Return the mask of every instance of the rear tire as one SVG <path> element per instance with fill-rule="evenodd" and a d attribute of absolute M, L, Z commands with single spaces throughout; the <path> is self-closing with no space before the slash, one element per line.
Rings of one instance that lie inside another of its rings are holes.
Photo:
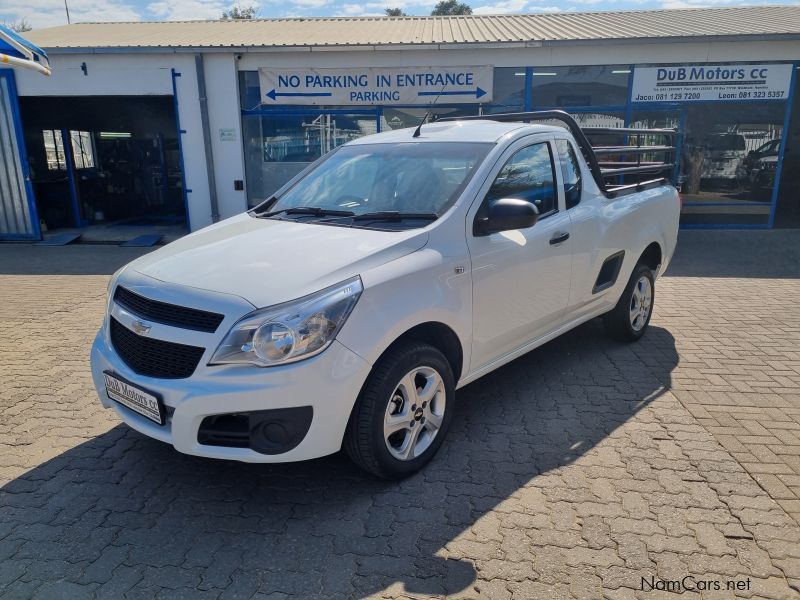
<path fill-rule="evenodd" d="M 633 342 L 641 338 L 648 328 L 652 313 L 655 297 L 654 276 L 650 268 L 643 264 L 637 264 L 615 308 L 603 316 L 606 331 L 613 337 L 622 341 Z"/>
<path fill-rule="evenodd" d="M 454 407 L 455 383 L 451 365 L 438 349 L 425 343 L 410 341 L 399 346 L 380 359 L 373 369 L 358 398 L 348 423 L 344 441 L 345 450 L 357 466 L 372 474 L 385 479 L 402 479 L 420 470 L 434 455 L 442 443 L 449 427 Z"/>

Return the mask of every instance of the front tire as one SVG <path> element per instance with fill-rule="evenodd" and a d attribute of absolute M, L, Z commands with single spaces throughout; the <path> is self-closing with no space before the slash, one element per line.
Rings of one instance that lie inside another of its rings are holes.
<path fill-rule="evenodd" d="M 604 315 L 604 324 L 608 333 L 612 336 L 622 341 L 632 342 L 640 339 L 647 329 L 652 315 L 652 311 L 655 298 L 654 274 L 647 265 L 638 264 L 634 269 L 630 279 L 614 309 Z"/>
<path fill-rule="evenodd" d="M 418 471 L 432 458 L 442 443 L 450 424 L 454 407 L 455 383 L 451 365 L 439 350 L 425 343 L 412 341 L 400 345 L 381 358 L 374 368 L 361 392 L 351 415 L 345 435 L 344 446 L 348 454 L 357 466 L 372 474 L 385 479 L 401 479 Z"/>

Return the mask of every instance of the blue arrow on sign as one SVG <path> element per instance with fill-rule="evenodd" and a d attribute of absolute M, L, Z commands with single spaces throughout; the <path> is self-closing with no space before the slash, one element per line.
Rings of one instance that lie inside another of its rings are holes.
<path fill-rule="evenodd" d="M 272 91 L 266 93 L 266 96 L 275 101 L 279 97 L 327 97 L 332 96 L 332 92 L 294 92 L 290 93 L 282 92 L 278 92 L 274 89 L 270 90 Z"/>
<path fill-rule="evenodd" d="M 481 98 L 482 96 L 486 95 L 486 91 L 479 87 L 474 90 L 467 90 L 445 91 L 440 92 L 432 91 L 418 92 L 418 96 L 432 96 L 436 97 L 440 96 L 468 95 L 473 95 L 477 98 Z"/>

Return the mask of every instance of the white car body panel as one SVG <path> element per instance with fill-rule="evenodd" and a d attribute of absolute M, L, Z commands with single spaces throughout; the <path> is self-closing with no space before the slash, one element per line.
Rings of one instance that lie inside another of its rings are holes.
<path fill-rule="evenodd" d="M 474 201 L 467 215 L 467 236 L 472 265 L 474 309 L 473 314 L 473 344 L 470 370 L 480 369 L 499 357 L 516 349 L 533 339 L 537 339 L 561 325 L 569 296 L 572 239 L 555 246 L 550 246 L 549 241 L 556 232 L 570 233 L 571 227 L 569 217 L 565 211 L 563 197 L 558 196 L 558 213 L 540 220 L 536 226 L 523 230 L 504 231 L 481 237 L 472 236 L 471 228 L 480 203 Z M 485 177 L 478 194 L 479 200 L 485 196 L 502 166 L 515 152 L 529 145 L 553 140 L 551 134 L 526 135 L 508 146 Z M 560 170 L 556 169 L 557 188 L 561 189 Z"/>
<path fill-rule="evenodd" d="M 570 329 L 614 307 L 643 251 L 656 242 L 663 256 L 657 275 L 664 271 L 675 249 L 679 208 L 677 192 L 668 185 L 609 199 L 598 189 L 584 160 L 579 158 L 583 187 L 580 204 L 566 210 L 561 169 L 555 166 L 558 211 L 540 219 L 533 227 L 477 237 L 471 233 L 475 216 L 498 171 L 515 151 L 531 143 L 546 142 L 572 138 L 564 128 L 485 121 L 425 125 L 415 142 L 495 143 L 453 205 L 429 226 L 399 232 L 257 218 L 245 213 L 194 233 L 132 262 L 110 282 L 110 296 L 119 285 L 150 300 L 224 314 L 224 319 L 213 334 L 148 321 L 149 338 L 205 348 L 194 373 L 185 379 L 161 379 L 139 375 L 117 354 L 108 331 L 111 316 L 130 330 L 140 317 L 109 299 L 107 316 L 92 349 L 92 375 L 104 406 L 113 408 L 131 426 L 188 454 L 253 462 L 282 462 L 319 457 L 339 450 L 354 403 L 374 364 L 394 342 L 415 326 L 435 322 L 452 330 L 461 345 L 462 363 L 456 366 L 459 388 Z M 316 356 L 281 366 L 209 365 L 212 356 L 233 325 L 251 311 L 300 298 L 358 275 L 364 290 L 333 344 Z M 299 445 L 285 453 L 266 455 L 247 448 L 212 446 L 198 443 L 198 427 L 207 416 L 301 406 L 313 407 L 311 426 Z M 108 371 L 161 396 L 169 418 L 161 426 L 107 398 L 102 372 Z M 615 284 L 599 292 L 592 291 L 604 259 L 621 250 L 626 252 Z M 357 139 L 348 145 L 410 143 L 412 130 L 399 130 Z M 551 237 L 566 232 L 570 238 L 553 246 Z"/>
<path fill-rule="evenodd" d="M 326 351 L 303 362 L 270 369 L 269 377 L 264 378 L 263 369 L 227 366 L 210 369 L 199 369 L 190 379 L 174 380 L 154 379 L 137 374 L 117 357 L 108 339 L 101 330 L 93 345 L 91 355 L 93 379 L 104 407 L 113 408 L 124 422 L 141 433 L 173 445 L 176 450 L 187 454 L 248 462 L 290 462 L 310 459 L 334 453 L 340 449 L 344 430 L 355 398 L 349 399 L 353 381 L 364 380 L 372 367 L 336 340 Z M 264 410 L 265 399 L 269 399 L 269 408 L 297 407 L 299 401 L 314 408 L 314 416 L 309 431 L 297 447 L 278 455 L 265 455 L 246 448 L 231 448 L 199 444 L 197 434 L 202 420 L 208 415 Z M 136 384 L 160 394 L 166 406 L 174 410 L 163 427 L 110 400 L 105 393 L 103 374 L 104 370 L 110 370 Z M 309 365 L 315 369 L 315 377 L 307 377 Z M 348 398 L 345 402 L 332 401 L 335 397 Z"/>
<path fill-rule="evenodd" d="M 339 227 L 312 227 L 299 223 L 254 218 L 244 213 L 186 236 L 135 261 L 132 268 L 150 277 L 166 282 L 241 296 L 260 308 L 301 297 L 342 281 L 385 262 L 389 262 L 424 247 L 428 234 L 420 229 L 387 236 L 385 232 Z"/>

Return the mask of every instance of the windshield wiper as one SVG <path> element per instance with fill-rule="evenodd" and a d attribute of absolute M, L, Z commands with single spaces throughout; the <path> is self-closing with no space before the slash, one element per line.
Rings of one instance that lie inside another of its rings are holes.
<path fill-rule="evenodd" d="M 292 207 L 259 214 L 256 216 L 261 217 L 271 217 L 280 214 L 293 214 L 319 216 L 330 216 L 351 217 L 355 214 L 351 211 L 327 209 L 316 207 L 308 207 L 300 206 L 298 207 Z"/>
<path fill-rule="evenodd" d="M 352 221 L 399 221 L 412 219 L 433 220 L 439 219 L 437 213 L 422 213 L 391 211 L 378 211 L 376 212 L 370 212 L 356 215 L 352 217 Z"/>
<path fill-rule="evenodd" d="M 405 220 L 428 220 L 432 221 L 438 219 L 438 215 L 435 213 L 388 211 L 379 211 L 357 214 L 351 211 L 330 209 L 326 209 L 318 207 L 301 207 L 292 207 L 264 213 L 258 213 L 256 216 L 260 218 L 266 218 L 282 214 L 290 215 L 294 214 L 299 215 L 308 215 L 316 217 L 337 217 L 349 219 L 353 222 L 366 221 L 384 221 L 397 222 Z"/>

